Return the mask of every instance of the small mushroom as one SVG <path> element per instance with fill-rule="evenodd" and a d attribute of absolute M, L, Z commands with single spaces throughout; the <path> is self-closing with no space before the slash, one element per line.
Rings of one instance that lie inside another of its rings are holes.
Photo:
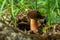
<path fill-rule="evenodd" d="M 31 31 L 35 31 L 38 30 L 38 25 L 37 20 L 40 18 L 41 19 L 45 18 L 37 11 L 30 11 L 27 15 L 30 20 L 30 29 Z"/>

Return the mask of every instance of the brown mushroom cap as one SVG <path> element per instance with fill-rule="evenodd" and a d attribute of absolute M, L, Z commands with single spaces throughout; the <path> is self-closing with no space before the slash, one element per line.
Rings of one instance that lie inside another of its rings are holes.
<path fill-rule="evenodd" d="M 31 11 L 27 14 L 29 18 L 36 19 L 38 18 L 43 19 L 44 17 L 39 13 L 41 12 L 35 11 Z"/>

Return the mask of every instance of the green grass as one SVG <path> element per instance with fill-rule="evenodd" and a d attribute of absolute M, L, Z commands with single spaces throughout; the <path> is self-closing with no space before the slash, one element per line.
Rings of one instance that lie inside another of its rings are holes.
<path fill-rule="evenodd" d="M 14 23 L 15 26 L 16 26 L 16 15 L 18 15 L 20 13 L 24 11 L 25 12 L 27 8 L 31 9 L 31 10 L 38 10 L 39 12 L 41 12 L 42 15 L 44 16 L 48 16 L 48 22 L 47 23 L 49 25 L 52 23 L 59 21 L 60 22 L 60 0 L 0 0 L 0 16 L 4 15 L 2 13 L 3 10 L 8 9 L 9 12 L 10 12 L 10 15 L 11 15 L 11 19 Z M 59 15 L 59 16 L 58 15 Z M 58 17 L 57 16 L 58 16 Z M 3 18 L 3 17 L 2 18 Z M 5 20 L 4 21 L 5 21 Z"/>

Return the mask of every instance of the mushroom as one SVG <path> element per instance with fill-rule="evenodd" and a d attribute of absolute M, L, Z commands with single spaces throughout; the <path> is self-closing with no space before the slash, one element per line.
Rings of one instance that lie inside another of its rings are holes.
<path fill-rule="evenodd" d="M 30 20 L 30 29 L 31 31 L 35 31 L 38 30 L 38 25 L 37 20 L 40 18 L 41 19 L 45 18 L 37 11 L 30 11 L 27 15 Z"/>

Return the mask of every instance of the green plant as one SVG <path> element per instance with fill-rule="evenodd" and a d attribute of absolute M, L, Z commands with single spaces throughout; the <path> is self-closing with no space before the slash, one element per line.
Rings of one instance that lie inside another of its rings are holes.
<path fill-rule="evenodd" d="M 3 15 L 2 12 L 3 10 L 8 9 L 9 12 L 11 16 L 11 19 L 14 23 L 15 26 L 16 22 L 16 15 L 17 15 L 24 11 L 25 12 L 27 8 L 31 9 L 32 10 L 37 10 L 42 13 L 41 14 L 41 15 L 46 16 L 48 17 L 48 21 L 47 24 L 50 25 L 53 23 L 55 23 L 59 22 L 60 24 L 60 0 L 0 0 L 0 15 L 2 16 Z"/>

